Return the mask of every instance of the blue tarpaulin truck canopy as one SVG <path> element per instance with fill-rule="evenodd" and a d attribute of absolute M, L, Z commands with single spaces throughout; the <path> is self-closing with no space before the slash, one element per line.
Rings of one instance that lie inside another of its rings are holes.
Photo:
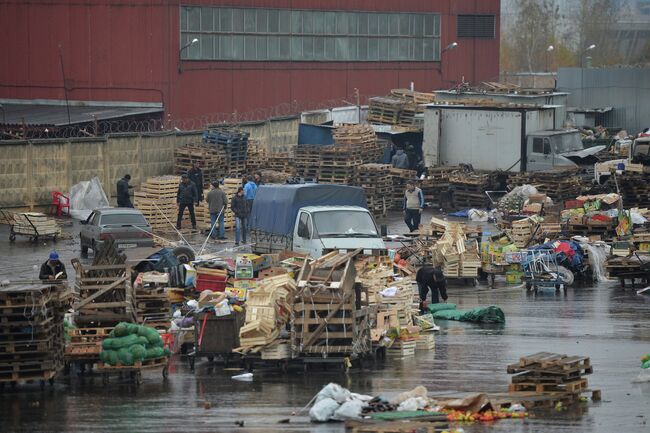
<path fill-rule="evenodd" d="M 366 197 L 363 188 L 329 184 L 299 184 L 295 185 L 262 185 L 257 191 L 249 220 L 249 229 L 280 235 L 291 235 L 299 209 L 308 206 L 359 206 L 367 209 Z"/>

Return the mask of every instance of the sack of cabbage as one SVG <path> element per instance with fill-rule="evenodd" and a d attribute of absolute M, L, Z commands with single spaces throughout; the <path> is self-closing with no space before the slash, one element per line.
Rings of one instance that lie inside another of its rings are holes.
<path fill-rule="evenodd" d="M 164 347 L 163 341 L 158 331 L 153 328 L 132 323 L 120 322 L 111 332 L 108 338 L 104 339 L 102 343 L 102 350 L 100 353 L 100 360 L 108 365 L 114 366 L 118 365 L 131 366 L 136 362 L 170 355 L 170 351 Z"/>

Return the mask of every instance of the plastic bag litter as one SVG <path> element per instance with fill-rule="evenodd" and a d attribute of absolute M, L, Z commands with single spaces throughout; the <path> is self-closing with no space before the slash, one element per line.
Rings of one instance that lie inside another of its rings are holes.
<path fill-rule="evenodd" d="M 470 209 L 468 212 L 468 217 L 471 221 L 478 222 L 487 222 L 489 218 L 489 213 L 486 211 L 481 210 L 477 209 Z"/>
<path fill-rule="evenodd" d="M 641 215 L 641 214 L 637 212 L 631 211 L 631 219 L 633 224 L 636 225 L 644 225 L 647 221 L 648 220 Z"/>
<path fill-rule="evenodd" d="M 253 381 L 253 373 L 243 373 L 245 374 L 236 375 L 231 377 L 232 379 L 240 381 Z"/>
<path fill-rule="evenodd" d="M 645 383 L 650 382 L 650 370 L 647 369 L 643 369 L 639 374 L 639 375 L 632 380 L 632 383 Z"/>
<path fill-rule="evenodd" d="M 73 185 L 70 190 L 69 196 L 70 198 L 70 215 L 74 218 L 82 220 L 87 219 L 90 214 L 94 209 L 110 207 L 110 204 L 98 177 L 94 177 L 89 181 L 83 181 Z"/>
<path fill-rule="evenodd" d="M 350 391 L 344 388 L 337 384 L 333 383 L 329 383 L 317 394 L 316 398 L 316 402 L 320 402 L 321 400 L 329 398 L 341 404 L 345 402 L 349 399 L 351 395 Z"/>
<path fill-rule="evenodd" d="M 362 410 L 365 405 L 363 401 L 352 399 L 342 404 L 333 414 L 332 419 L 336 420 L 343 421 L 350 419 L 360 419 Z"/>
<path fill-rule="evenodd" d="M 333 415 L 340 405 L 334 399 L 326 397 L 316 402 L 309 412 L 310 417 L 311 421 L 320 422 L 326 422 L 332 419 Z"/>
<path fill-rule="evenodd" d="M 398 290 L 397 287 L 388 287 L 379 292 L 382 296 L 387 297 L 394 297 L 397 293 Z"/>
<path fill-rule="evenodd" d="M 589 243 L 582 243 L 580 244 L 583 249 L 588 251 L 588 259 L 592 269 L 592 271 L 598 282 L 603 282 L 612 281 L 607 276 L 605 269 L 605 263 L 609 254 L 609 246 L 603 242 L 593 244 Z"/>
<path fill-rule="evenodd" d="M 399 394 L 390 401 L 391 404 L 399 405 L 403 402 L 409 399 L 417 397 L 427 398 L 428 391 L 425 387 L 420 385 L 413 389 L 409 391 L 403 392 Z"/>
<path fill-rule="evenodd" d="M 427 407 L 429 403 L 428 399 L 421 397 L 412 397 L 399 404 L 397 411 L 414 411 L 421 410 Z"/>

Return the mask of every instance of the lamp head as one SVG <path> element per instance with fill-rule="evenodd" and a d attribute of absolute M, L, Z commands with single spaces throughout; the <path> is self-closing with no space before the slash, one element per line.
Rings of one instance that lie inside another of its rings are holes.
<path fill-rule="evenodd" d="M 457 42 L 453 42 L 449 44 L 445 49 L 446 50 L 450 50 L 455 48 L 459 45 L 458 44 Z"/>
<path fill-rule="evenodd" d="M 549 52 L 550 52 L 554 50 L 554 46 L 552 45 L 550 45 L 548 46 L 546 51 Z"/>
<path fill-rule="evenodd" d="M 592 50 L 596 48 L 596 45 L 594 44 L 592 44 L 586 48 L 586 51 Z"/>

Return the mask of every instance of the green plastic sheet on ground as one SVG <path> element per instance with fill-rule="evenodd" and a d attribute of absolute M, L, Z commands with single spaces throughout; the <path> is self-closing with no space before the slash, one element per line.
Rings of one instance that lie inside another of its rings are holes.
<path fill-rule="evenodd" d="M 480 323 L 495 323 L 500 324 L 505 323 L 505 316 L 502 310 L 498 306 L 479 307 L 469 310 L 457 310 L 454 305 L 454 309 L 447 309 L 432 311 L 433 319 L 450 320 Z M 446 305 L 444 304 L 434 304 L 429 306 L 429 308 L 439 305 Z M 454 304 L 445 304 L 449 306 Z"/>
<path fill-rule="evenodd" d="M 370 414 L 370 418 L 374 420 L 383 420 L 387 421 L 392 420 L 399 420 L 420 418 L 437 417 L 442 416 L 446 416 L 446 414 L 440 412 L 418 411 L 392 411 L 390 412 L 382 412 L 374 413 Z"/>
<path fill-rule="evenodd" d="M 434 312 L 445 310 L 454 310 L 457 308 L 456 304 L 450 303 L 436 303 L 434 304 L 429 304 L 428 308 L 431 313 L 436 313 Z"/>
<path fill-rule="evenodd" d="M 109 335 L 102 343 L 102 350 L 100 353 L 100 360 L 105 363 L 113 366 L 117 365 L 132 366 L 135 362 L 150 359 L 158 358 L 170 354 L 168 350 L 163 347 L 164 343 L 157 330 L 153 328 L 132 323 L 128 323 L 122 322 L 117 325 Z"/>

